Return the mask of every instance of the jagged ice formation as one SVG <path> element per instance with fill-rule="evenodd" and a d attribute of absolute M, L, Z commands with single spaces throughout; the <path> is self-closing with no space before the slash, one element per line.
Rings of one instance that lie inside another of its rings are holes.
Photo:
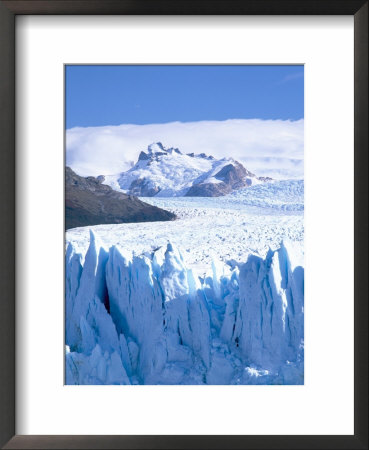
<path fill-rule="evenodd" d="M 66 253 L 66 384 L 303 384 L 304 282 L 304 269 L 291 263 L 289 246 L 283 243 L 277 251 L 269 251 L 265 259 L 251 254 L 246 262 L 231 270 L 229 266 L 214 260 L 211 273 L 204 277 L 198 277 L 194 271 L 187 267 L 180 252 L 170 243 L 148 255 L 134 256 L 130 253 L 125 254 L 115 246 L 106 249 L 91 230 L 89 247 L 84 259 L 69 243 Z"/>

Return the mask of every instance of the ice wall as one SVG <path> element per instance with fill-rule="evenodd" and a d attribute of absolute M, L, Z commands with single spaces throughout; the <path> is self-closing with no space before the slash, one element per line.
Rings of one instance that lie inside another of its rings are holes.
<path fill-rule="evenodd" d="M 288 247 L 284 244 L 275 252 L 270 251 L 265 259 L 251 255 L 244 264 L 231 271 L 229 267 L 219 262 L 214 262 L 211 274 L 202 280 L 186 265 L 179 250 L 170 244 L 146 256 L 126 254 L 115 246 L 105 249 L 91 230 L 89 247 L 84 260 L 69 243 L 66 254 L 66 384 L 268 384 L 272 383 L 303 384 L 304 269 L 292 264 Z"/>

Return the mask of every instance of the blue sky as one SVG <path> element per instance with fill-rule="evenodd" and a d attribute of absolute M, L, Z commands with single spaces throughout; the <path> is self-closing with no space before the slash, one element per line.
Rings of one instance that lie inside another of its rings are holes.
<path fill-rule="evenodd" d="M 250 119 L 284 119 L 297 120 L 304 117 L 304 70 L 302 65 L 267 66 L 162 66 L 105 66 L 87 65 L 83 66 L 67 65 L 66 70 L 66 128 L 110 125 L 163 123 L 175 121 L 187 122 L 205 120 Z"/>

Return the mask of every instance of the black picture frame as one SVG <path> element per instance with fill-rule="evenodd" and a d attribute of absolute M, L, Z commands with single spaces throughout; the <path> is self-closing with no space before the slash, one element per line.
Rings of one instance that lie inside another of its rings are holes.
<path fill-rule="evenodd" d="M 233 449 L 368 449 L 368 1 L 362 0 L 134 0 L 16 0 L 0 1 L 0 247 L 2 255 L 0 260 L 0 445 L 7 449 L 95 449 L 99 448 L 120 449 L 207 449 L 229 448 Z M 354 435 L 344 436 L 299 436 L 251 436 L 247 435 L 219 436 L 74 436 L 23 436 L 15 435 L 15 374 L 15 303 L 16 283 L 22 283 L 15 275 L 16 224 L 15 209 L 16 190 L 15 181 L 16 156 L 15 149 L 15 17 L 21 14 L 84 14 L 90 15 L 117 14 L 167 15 L 172 14 L 203 15 L 343 15 L 354 15 L 355 104 L 354 157 L 355 172 L 354 227 L 355 233 L 354 248 L 355 252 L 354 263 L 355 350 L 354 379 Z"/>

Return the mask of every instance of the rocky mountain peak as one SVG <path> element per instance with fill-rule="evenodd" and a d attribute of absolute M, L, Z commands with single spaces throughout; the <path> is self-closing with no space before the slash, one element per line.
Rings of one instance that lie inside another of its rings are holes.
<path fill-rule="evenodd" d="M 144 197 L 160 196 L 164 197 L 179 196 L 202 196 L 209 197 L 226 195 L 237 189 L 250 186 L 256 183 L 264 182 L 270 180 L 259 178 L 240 163 L 229 157 L 218 159 L 204 152 L 183 154 L 178 148 L 171 147 L 167 148 L 159 141 L 148 145 L 146 151 L 141 151 L 137 163 L 129 170 L 120 174 L 118 183 L 122 191 L 132 195 Z"/>
<path fill-rule="evenodd" d="M 165 152 L 166 150 L 161 142 L 154 142 L 148 146 L 148 153 L 150 154 L 158 152 Z"/>
<path fill-rule="evenodd" d="M 149 160 L 157 160 L 158 157 L 163 156 L 172 155 L 170 154 L 176 153 L 180 155 L 182 154 L 179 150 L 178 148 L 165 148 L 161 142 L 155 142 L 151 144 L 147 147 L 147 152 L 141 151 L 139 156 L 138 161 Z"/>

